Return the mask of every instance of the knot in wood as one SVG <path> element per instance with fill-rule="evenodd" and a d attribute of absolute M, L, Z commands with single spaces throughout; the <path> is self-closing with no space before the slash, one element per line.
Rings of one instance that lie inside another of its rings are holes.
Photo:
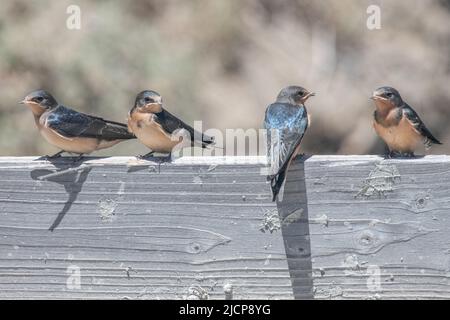
<path fill-rule="evenodd" d="M 363 246 L 367 247 L 369 246 L 373 246 L 376 239 L 372 232 L 368 231 L 364 231 L 360 234 L 359 239 L 359 243 Z"/>
<path fill-rule="evenodd" d="M 195 254 L 200 253 L 202 249 L 200 244 L 196 242 L 192 242 L 192 244 L 191 242 L 188 248 L 188 252 L 190 253 L 194 253 Z"/>
<path fill-rule="evenodd" d="M 427 193 L 418 193 L 415 197 L 413 201 L 413 207 L 417 210 L 421 210 L 427 207 L 428 203 L 430 199 L 430 195 Z"/>

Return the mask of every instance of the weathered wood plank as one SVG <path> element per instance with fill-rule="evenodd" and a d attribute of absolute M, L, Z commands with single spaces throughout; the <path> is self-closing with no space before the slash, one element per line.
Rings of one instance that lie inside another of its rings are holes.
<path fill-rule="evenodd" d="M 377 157 L 355 156 L 353 157 L 313 157 L 306 162 L 306 184 L 310 219 L 311 249 L 313 265 L 315 298 L 450 298 L 449 276 L 450 260 L 449 214 L 450 188 L 450 156 L 433 156 L 408 160 L 404 159 L 386 160 Z"/>
<path fill-rule="evenodd" d="M 180 298 L 200 296 L 208 294 L 209 298 L 225 299 L 224 285 L 232 285 L 232 298 L 292 298 L 292 289 L 281 235 L 261 232 L 262 217 L 267 208 L 276 208 L 271 204 L 264 176 L 259 174 L 261 166 L 256 161 L 250 166 L 241 161 L 234 165 L 223 162 L 184 164 L 185 159 L 171 164 L 161 164 L 127 158 L 99 159 L 85 162 L 75 168 L 67 159 L 57 160 L 52 163 L 30 159 L 4 159 L 0 159 L 0 174 L 2 181 L 0 192 L 0 298 Z M 81 284 L 79 289 L 68 288 L 66 284 L 72 268 L 80 268 Z"/>
<path fill-rule="evenodd" d="M 125 157 L 93 159 L 75 165 L 68 159 L 56 160 L 52 163 L 31 158 L 0 158 L 0 298 L 167 298 L 174 299 L 203 297 L 244 299 L 249 298 L 276 299 L 305 298 L 449 298 L 450 240 L 448 236 L 450 201 L 450 156 L 432 156 L 410 160 L 388 160 L 375 156 L 314 156 L 305 161 L 297 160 L 290 171 L 282 202 L 273 205 L 270 200 L 270 190 L 264 175 L 264 157 L 183 158 L 171 163 L 158 163 Z M 74 288 L 70 281 L 79 269 L 81 277 L 81 288 Z"/>

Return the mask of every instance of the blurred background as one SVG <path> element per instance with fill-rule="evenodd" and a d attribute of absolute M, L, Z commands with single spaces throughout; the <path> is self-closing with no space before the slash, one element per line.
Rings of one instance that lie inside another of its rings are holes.
<path fill-rule="evenodd" d="M 281 1 L 261 0 L 204 0 L 60 1 L 3 0 L 0 12 L 0 155 L 43 155 L 58 151 L 38 134 L 30 110 L 16 103 L 31 91 L 40 88 L 47 89 L 64 105 L 112 120 L 124 121 L 137 93 L 144 89 L 153 89 L 162 94 L 167 109 L 192 124 L 193 120 L 203 120 L 203 128 L 261 128 L 266 106 L 272 102 L 282 87 L 292 84 L 302 85 L 318 94 L 306 104 L 313 121 L 304 141 L 304 152 L 319 154 L 347 154 L 384 153 L 384 145 L 374 133 L 371 123 L 374 106 L 369 97 L 374 89 L 385 84 L 396 87 L 408 103 L 415 108 L 430 129 L 445 144 L 431 149 L 434 154 L 450 153 L 450 0 L 432 0 L 365 1 L 357 0 L 285 0 Z M 136 142 L 125 142 L 98 154 L 129 155 L 147 153 L 146 148 Z M 381 7 L 381 30 L 369 30 L 366 25 L 368 6 L 373 4 Z M 81 8 L 81 30 L 67 30 L 67 7 L 74 4 Z"/>

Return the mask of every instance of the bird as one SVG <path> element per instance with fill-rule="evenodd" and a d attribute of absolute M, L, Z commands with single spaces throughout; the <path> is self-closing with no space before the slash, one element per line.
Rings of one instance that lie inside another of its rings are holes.
<path fill-rule="evenodd" d="M 376 107 L 374 114 L 373 126 L 376 132 L 384 141 L 387 144 L 389 151 L 388 157 L 414 157 L 414 152 L 420 143 L 424 144 L 427 150 L 434 144 L 443 144 L 437 139 L 436 139 L 420 118 L 413 108 L 408 105 L 402 98 L 399 92 L 394 88 L 388 86 L 384 86 L 375 90 L 371 98 L 374 102 Z"/>
<path fill-rule="evenodd" d="M 184 122 L 164 109 L 161 95 L 155 91 L 151 90 L 144 90 L 137 95 L 133 106 L 128 114 L 128 130 L 135 135 L 139 141 L 149 148 L 151 152 L 139 157 L 144 158 L 151 156 L 155 153 L 170 154 L 177 145 L 183 142 L 187 142 L 190 146 L 198 145 L 203 148 L 214 145 L 214 137 L 211 137 L 195 130 Z M 184 141 L 183 137 L 177 134 L 184 133 L 184 137 L 189 136 L 190 141 Z"/>
<path fill-rule="evenodd" d="M 40 133 L 49 143 L 57 147 L 62 150 L 51 156 L 45 156 L 49 159 L 60 157 L 65 152 L 77 154 L 80 156 L 76 160 L 81 159 L 84 154 L 88 154 L 94 151 L 110 147 L 124 140 L 135 139 L 134 135 L 128 132 L 127 125 L 122 123 L 106 120 L 102 118 L 82 113 L 61 105 L 57 101 L 48 91 L 42 90 L 37 90 L 30 93 L 19 103 L 24 104 L 31 109 L 34 116 L 35 123 Z"/>
<path fill-rule="evenodd" d="M 310 119 L 305 106 L 306 101 L 315 94 L 300 86 L 289 86 L 282 89 L 277 96 L 276 101 L 268 106 L 265 113 L 264 127 L 267 131 L 267 155 L 270 166 L 267 178 L 270 182 L 272 193 L 272 201 L 276 201 L 285 180 L 287 171 L 291 162 L 300 153 L 300 144 L 309 125 Z"/>

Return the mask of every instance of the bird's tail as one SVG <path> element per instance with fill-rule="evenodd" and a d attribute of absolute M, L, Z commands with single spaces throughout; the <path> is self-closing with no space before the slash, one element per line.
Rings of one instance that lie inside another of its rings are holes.
<path fill-rule="evenodd" d="M 214 146 L 215 142 L 215 138 L 207 135 L 202 132 L 200 132 L 196 130 L 193 130 L 189 132 L 191 140 L 191 145 L 194 146 L 200 146 L 203 148 L 205 148 L 209 146 Z"/>
<path fill-rule="evenodd" d="M 207 148 L 208 146 L 211 147 L 215 145 L 215 138 L 213 137 L 207 136 L 209 135 L 202 134 L 202 139 L 201 144 L 202 148 Z"/>
<path fill-rule="evenodd" d="M 423 142 L 427 150 L 428 149 L 434 144 L 441 145 L 443 144 L 436 138 L 435 139 L 434 135 L 425 127 L 422 128 L 423 132 L 422 134 L 423 138 Z"/>
<path fill-rule="evenodd" d="M 135 135 L 128 130 L 128 126 L 125 124 L 108 120 L 104 120 L 106 124 L 102 131 L 102 138 L 106 140 L 119 140 L 136 139 Z"/>
<path fill-rule="evenodd" d="M 430 137 L 425 137 L 423 141 L 424 145 L 425 145 L 425 149 L 428 150 L 432 147 L 433 144 L 442 145 L 442 143 L 438 140 L 432 136 Z"/>
<path fill-rule="evenodd" d="M 286 170 L 283 170 L 279 172 L 279 174 L 272 176 L 268 176 L 268 180 L 270 180 L 271 184 L 271 188 L 273 197 L 272 200 L 273 202 L 276 201 L 276 200 L 285 181 L 286 174 Z"/>

